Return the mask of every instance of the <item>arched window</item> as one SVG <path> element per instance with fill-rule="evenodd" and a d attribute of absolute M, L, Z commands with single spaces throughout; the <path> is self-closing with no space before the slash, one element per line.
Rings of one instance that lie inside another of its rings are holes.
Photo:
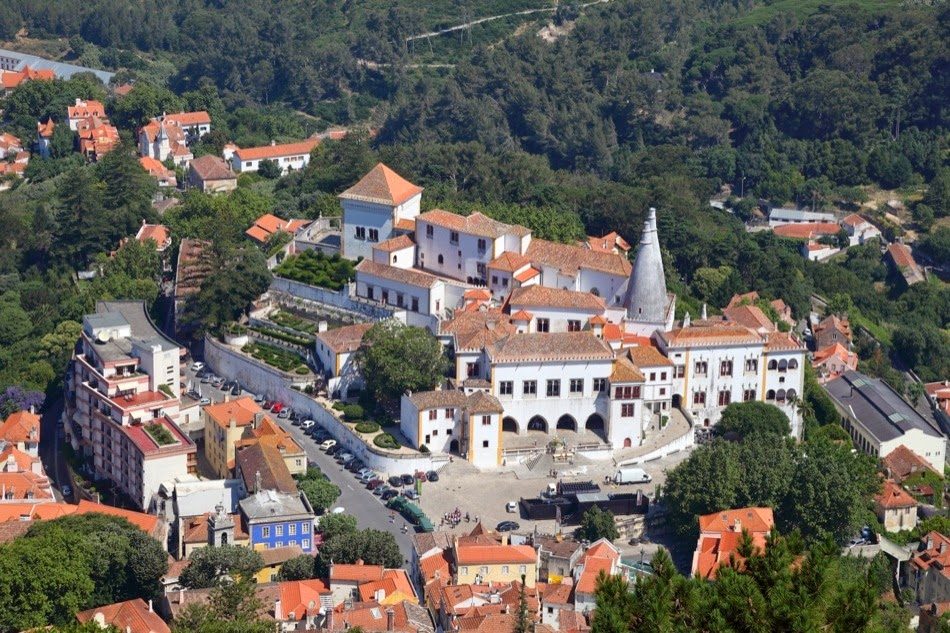
<path fill-rule="evenodd" d="M 795 359 L 790 359 L 788 363 L 788 369 L 790 370 L 794 370 L 798 368 L 798 361 Z"/>
<path fill-rule="evenodd" d="M 788 367 L 788 363 L 786 359 L 783 359 L 778 362 L 778 371 L 783 372 L 787 371 Z"/>
<path fill-rule="evenodd" d="M 442 265 L 444 262 L 444 258 L 442 254 L 439 254 L 438 257 L 438 264 Z"/>
<path fill-rule="evenodd" d="M 769 361 L 768 366 L 768 370 L 775 370 L 777 367 L 777 363 L 774 359 Z"/>
<path fill-rule="evenodd" d="M 591 294 L 595 296 L 599 297 L 600 295 L 599 289 L 597 287 L 593 287 L 590 291 Z"/>
<path fill-rule="evenodd" d="M 797 393 L 795 389 L 788 389 L 786 395 L 786 399 L 787 397 L 788 401 L 793 402 L 797 399 Z"/>
<path fill-rule="evenodd" d="M 767 401 L 771 401 L 775 400 L 775 396 L 776 396 L 775 390 L 768 390 L 766 394 L 766 399 Z"/>
<path fill-rule="evenodd" d="M 785 402 L 786 398 L 786 391 L 783 389 L 779 389 L 777 393 L 776 394 L 776 401 L 779 402 Z"/>

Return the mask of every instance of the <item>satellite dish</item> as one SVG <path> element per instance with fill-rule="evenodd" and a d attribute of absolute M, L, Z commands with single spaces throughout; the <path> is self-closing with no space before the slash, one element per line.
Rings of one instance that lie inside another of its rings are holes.
<path fill-rule="evenodd" d="M 110 338 L 110 334 L 107 330 L 102 330 L 97 334 L 96 339 L 98 343 L 105 343 L 109 342 Z"/>

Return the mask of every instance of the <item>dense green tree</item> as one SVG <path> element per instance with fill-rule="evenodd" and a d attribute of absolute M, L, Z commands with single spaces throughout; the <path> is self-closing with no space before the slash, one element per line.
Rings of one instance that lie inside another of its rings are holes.
<path fill-rule="evenodd" d="M 271 275 L 267 268 L 266 261 L 260 250 L 249 244 L 233 246 L 227 243 L 215 242 L 211 248 L 205 250 L 202 255 L 206 260 L 209 272 L 203 281 L 200 289 L 186 306 L 186 318 L 195 323 L 204 331 L 215 331 L 226 324 L 234 321 L 249 310 L 251 305 L 269 286 Z"/>
<path fill-rule="evenodd" d="M 0 295 L 0 345 L 11 345 L 26 338 L 31 331 L 33 327 L 29 314 L 21 307 L 19 294 L 15 292 L 7 292 Z"/>
<path fill-rule="evenodd" d="M 157 183 L 140 164 L 134 154 L 135 148 L 129 143 L 121 145 L 104 156 L 96 165 L 100 180 L 105 183 L 103 202 L 107 209 L 113 210 L 127 207 L 129 213 L 138 214 L 142 220 L 151 219 L 154 214 L 150 205 L 152 197 L 157 189 Z"/>
<path fill-rule="evenodd" d="M 320 517 L 318 529 L 322 534 L 325 542 L 337 536 L 352 534 L 358 532 L 356 517 L 346 514 L 340 513 L 338 514 L 325 514 Z"/>
<path fill-rule="evenodd" d="M 263 567 L 263 560 L 259 552 L 241 546 L 227 545 L 223 546 L 199 548 L 191 557 L 191 562 L 181 574 L 180 581 L 183 586 L 194 589 L 218 586 L 229 579 L 238 582 L 242 579 L 249 579 Z"/>
<path fill-rule="evenodd" d="M 784 437 L 790 434 L 791 430 L 789 420 L 786 414 L 777 407 L 768 403 L 755 401 L 730 403 L 723 411 L 721 417 L 714 430 L 716 434 L 725 437 L 733 437 L 743 438 L 755 433 L 764 433 Z"/>
<path fill-rule="evenodd" d="M 950 168 L 945 167 L 940 169 L 931 181 L 923 202 L 933 209 L 936 217 L 944 217 L 950 213 Z"/>
<path fill-rule="evenodd" d="M 277 162 L 268 159 L 264 159 L 259 162 L 257 173 L 263 178 L 272 180 L 281 177 L 281 169 Z"/>
<path fill-rule="evenodd" d="M 362 559 L 367 564 L 380 565 L 391 568 L 403 566 L 404 560 L 393 535 L 389 533 L 373 529 L 362 530 L 337 534 L 322 543 L 316 562 L 316 571 L 319 578 L 327 575 L 331 562 L 351 564 Z"/>
<path fill-rule="evenodd" d="M 422 391 L 434 389 L 442 378 L 448 365 L 439 342 L 425 329 L 407 326 L 393 320 L 377 323 L 367 332 L 357 353 L 357 361 L 366 380 L 368 388 L 381 403 L 395 403 L 405 391 Z"/>
<path fill-rule="evenodd" d="M 168 89 L 146 81 L 137 81 L 132 89 L 128 94 L 115 98 L 110 104 L 111 118 L 114 124 L 122 128 L 135 129 L 147 123 L 150 118 L 158 116 L 166 112 L 171 113 L 180 111 L 183 105 L 181 99 Z"/>
<path fill-rule="evenodd" d="M 314 555 L 304 554 L 282 563 L 278 576 L 279 581 L 285 581 L 306 580 L 314 577 L 315 571 L 315 559 Z"/>
<path fill-rule="evenodd" d="M 610 511 L 603 511 L 598 506 L 594 506 L 585 512 L 582 517 L 581 524 L 578 530 L 579 534 L 582 538 L 592 542 L 602 538 L 612 541 L 620 536 L 614 521 L 614 514 Z"/>
<path fill-rule="evenodd" d="M 334 484 L 316 468 L 308 468 L 306 475 L 298 480 L 298 488 L 305 493 L 311 504 L 317 512 L 328 510 L 340 496 L 340 488 Z"/>
<path fill-rule="evenodd" d="M 226 582 L 216 586 L 212 590 L 208 604 L 196 603 L 188 604 L 175 618 L 173 629 L 174 633 L 267 633 L 273 630 L 273 622 L 269 622 L 262 617 L 267 607 L 255 592 L 256 585 L 249 579 L 232 582 Z"/>

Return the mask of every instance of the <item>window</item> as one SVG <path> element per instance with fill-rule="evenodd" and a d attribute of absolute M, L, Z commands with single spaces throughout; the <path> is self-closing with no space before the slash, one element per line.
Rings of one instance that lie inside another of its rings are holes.
<path fill-rule="evenodd" d="M 523 395 L 536 395 L 537 391 L 537 382 L 533 380 L 523 381 Z"/>
<path fill-rule="evenodd" d="M 695 364 L 695 373 L 698 375 L 705 375 L 708 370 L 708 363 L 705 361 L 697 361 Z"/>
<path fill-rule="evenodd" d="M 378 229 L 372 228 L 370 229 L 369 230 L 369 241 L 374 243 L 379 241 L 379 233 Z"/>
<path fill-rule="evenodd" d="M 721 390 L 718 394 L 718 406 L 725 406 L 731 403 L 731 390 Z"/>
<path fill-rule="evenodd" d="M 482 445 L 483 448 L 489 448 L 489 441 L 487 440 L 483 440 Z"/>
<path fill-rule="evenodd" d="M 467 363 L 467 375 L 469 378 L 474 377 L 479 375 L 480 366 L 478 362 Z"/>
<path fill-rule="evenodd" d="M 615 390 L 615 399 L 624 399 L 628 400 L 633 399 L 639 399 L 641 396 L 641 388 L 638 384 L 637 386 L 631 386 L 617 387 Z"/>
<path fill-rule="evenodd" d="M 732 376 L 733 372 L 733 360 L 725 360 L 721 361 L 720 368 L 720 376 Z"/>
<path fill-rule="evenodd" d="M 381 294 L 381 301 L 386 304 L 389 304 L 389 291 L 384 289 Z"/>
<path fill-rule="evenodd" d="M 297 528 L 296 524 L 293 524 L 293 523 L 288 525 L 288 534 L 291 535 L 296 535 L 296 528 Z"/>
<path fill-rule="evenodd" d="M 479 568 L 479 573 L 484 576 L 485 574 L 486 576 L 488 572 L 488 568 L 487 566 L 483 566 Z"/>
<path fill-rule="evenodd" d="M 769 370 L 773 370 L 777 369 L 778 365 L 777 363 L 778 362 L 773 359 L 768 362 L 767 369 Z"/>
<path fill-rule="evenodd" d="M 432 408 L 429 412 L 429 420 L 436 420 L 437 418 L 437 410 Z"/>
<path fill-rule="evenodd" d="M 468 574 L 468 567 L 466 566 L 462 567 L 461 566 L 460 572 L 461 574 L 466 575 Z"/>
<path fill-rule="evenodd" d="M 550 379 L 546 381 L 546 393 L 547 397 L 560 397 L 560 379 Z"/>
<path fill-rule="evenodd" d="M 519 568 L 519 573 L 521 574 L 525 574 L 527 570 L 526 569 L 526 565 L 520 565 Z"/>
<path fill-rule="evenodd" d="M 492 275 L 491 280 L 492 285 L 498 285 L 498 276 L 496 275 Z"/>
<path fill-rule="evenodd" d="M 436 430 L 433 430 L 431 435 L 434 437 L 438 436 L 438 429 L 434 429 Z"/>
<path fill-rule="evenodd" d="M 674 372 L 673 377 L 676 378 L 684 378 L 685 376 L 685 366 L 678 366 L 674 368 Z"/>
<path fill-rule="evenodd" d="M 621 405 L 621 417 L 625 417 L 629 418 L 634 416 L 634 411 L 635 407 L 633 403 L 625 403 Z"/>
<path fill-rule="evenodd" d="M 447 420 L 448 419 L 454 418 L 455 413 L 455 409 L 453 408 L 446 408 L 444 412 L 444 416 Z"/>
<path fill-rule="evenodd" d="M 746 402 L 755 400 L 755 395 L 756 393 L 754 389 L 746 389 L 743 393 L 743 401 L 747 401 Z"/>
<path fill-rule="evenodd" d="M 481 424 L 484 426 L 490 426 L 491 424 L 491 416 L 489 415 L 483 415 L 481 418 Z"/>
<path fill-rule="evenodd" d="M 693 404 L 696 405 L 704 406 L 706 402 L 706 393 L 701 391 L 693 393 Z"/>
<path fill-rule="evenodd" d="M 278 548 L 283 546 L 283 541 L 276 541 L 275 546 L 276 547 Z"/>
<path fill-rule="evenodd" d="M 261 530 L 262 539 L 263 538 L 269 538 L 270 536 L 270 527 L 268 526 L 263 526 Z"/>
<path fill-rule="evenodd" d="M 666 388 L 660 388 L 659 391 L 659 395 L 662 396 L 666 395 Z"/>
<path fill-rule="evenodd" d="M 499 395 L 513 395 L 513 381 L 501 381 L 499 387 Z"/>
<path fill-rule="evenodd" d="M 434 227 L 431 225 L 426 225 L 426 235 L 427 239 L 433 239 L 434 233 Z"/>
<path fill-rule="evenodd" d="M 505 278 L 502 278 L 502 286 L 504 287 L 508 287 L 509 281 L 507 277 L 503 277 Z"/>
<path fill-rule="evenodd" d="M 487 250 L 487 243 L 485 239 L 484 239 L 479 238 L 477 242 L 477 247 L 480 254 L 484 254 Z"/>
<path fill-rule="evenodd" d="M 459 243 L 459 233 L 455 231 L 451 231 L 450 234 L 450 243 L 456 245 Z"/>
<path fill-rule="evenodd" d="M 568 320 L 568 324 L 567 327 L 569 332 L 577 332 L 581 331 L 581 324 L 580 320 Z"/>
<path fill-rule="evenodd" d="M 502 573 L 504 574 L 508 574 L 509 572 L 509 566 L 505 565 L 503 566 L 502 567 Z"/>
<path fill-rule="evenodd" d="M 775 399 L 775 391 L 773 390 L 768 390 L 766 394 L 766 399 L 767 401 L 771 401 Z"/>
<path fill-rule="evenodd" d="M 578 394 L 583 393 L 584 379 L 580 378 L 574 378 L 570 380 L 569 389 L 571 394 Z"/>
<path fill-rule="evenodd" d="M 419 299 L 416 297 L 412 297 L 411 300 L 411 309 L 414 313 L 419 311 Z"/>
<path fill-rule="evenodd" d="M 374 300 L 374 287 L 372 286 L 367 286 L 367 298 L 371 300 Z"/>
<path fill-rule="evenodd" d="M 487 274 L 486 267 L 485 263 L 477 263 L 476 268 L 478 276 L 482 278 L 485 278 Z"/>
<path fill-rule="evenodd" d="M 444 262 L 444 256 L 441 254 L 439 254 L 437 259 L 438 263 L 438 264 L 442 265 Z"/>
<path fill-rule="evenodd" d="M 362 241 L 366 239 L 366 231 L 365 227 L 355 227 L 355 239 Z"/>
<path fill-rule="evenodd" d="M 549 319 L 545 318 L 537 318 L 536 321 L 536 331 L 540 333 L 545 333 L 549 332 L 550 326 Z"/>
<path fill-rule="evenodd" d="M 593 391 L 596 393 L 607 391 L 607 378 L 593 378 Z"/>
<path fill-rule="evenodd" d="M 664 381 L 667 379 L 667 374 L 664 370 L 664 372 L 661 372 L 660 378 L 663 382 Z"/>
<path fill-rule="evenodd" d="M 283 526 L 281 525 L 276 525 L 275 528 L 275 536 L 283 536 Z"/>

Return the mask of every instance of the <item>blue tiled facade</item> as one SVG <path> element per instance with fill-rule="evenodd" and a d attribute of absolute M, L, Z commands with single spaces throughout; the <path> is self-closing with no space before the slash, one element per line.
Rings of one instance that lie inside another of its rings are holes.
<path fill-rule="evenodd" d="M 287 546 L 299 546 L 307 553 L 313 552 L 313 519 L 298 519 L 289 520 L 282 519 L 266 522 L 254 522 L 249 525 L 250 547 L 261 545 L 268 549 Z"/>
<path fill-rule="evenodd" d="M 291 494 L 268 490 L 264 490 L 253 494 L 239 502 L 243 522 L 247 529 L 251 547 L 270 549 L 295 545 L 301 547 L 307 553 L 313 552 L 314 512 L 304 493 Z"/>

